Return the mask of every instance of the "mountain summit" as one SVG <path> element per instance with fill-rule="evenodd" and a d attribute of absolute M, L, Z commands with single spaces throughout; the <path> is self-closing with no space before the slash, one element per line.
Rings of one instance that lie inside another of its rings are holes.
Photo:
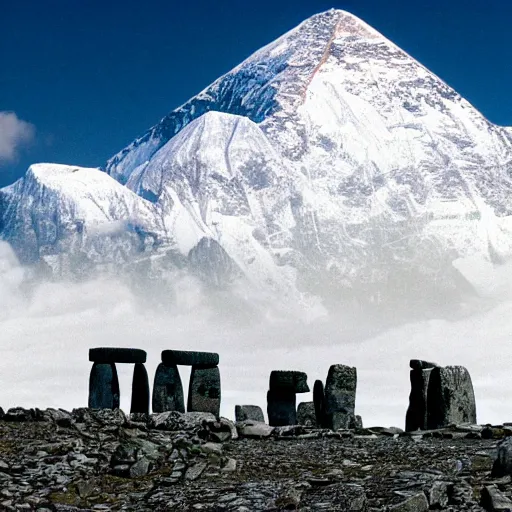
<path fill-rule="evenodd" d="M 367 24 L 345 11 L 331 10 L 312 17 L 256 53 L 170 114 L 107 162 L 104 171 L 47 165 L 32 166 L 25 177 L 0 192 L 0 231 L 25 263 L 44 265 L 57 274 L 134 267 L 156 274 L 166 271 L 189 272 L 216 286 L 241 280 L 256 289 L 301 298 L 315 296 L 356 297 L 360 300 L 379 300 L 385 295 L 410 286 L 425 294 L 479 288 L 477 271 L 505 262 L 512 253 L 512 130 L 493 125 L 449 86 Z"/>

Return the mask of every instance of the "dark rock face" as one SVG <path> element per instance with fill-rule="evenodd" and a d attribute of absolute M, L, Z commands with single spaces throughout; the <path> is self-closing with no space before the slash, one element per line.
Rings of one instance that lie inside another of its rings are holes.
<path fill-rule="evenodd" d="M 264 422 L 264 417 L 262 409 L 258 406 L 252 405 L 235 405 L 235 418 L 236 422 L 241 422 L 249 420 L 259 422 Z"/>
<path fill-rule="evenodd" d="M 219 363 L 219 354 L 217 353 L 173 350 L 164 350 L 161 355 L 161 359 L 164 364 L 168 366 L 178 365 L 195 366 L 217 366 Z"/>
<path fill-rule="evenodd" d="M 269 425 L 272 426 L 278 426 L 297 425 L 296 409 L 296 394 L 294 390 L 295 389 L 286 388 L 282 389 L 270 389 L 267 394 L 267 410 Z"/>
<path fill-rule="evenodd" d="M 498 445 L 497 453 L 497 457 L 494 463 L 492 470 L 492 475 L 495 477 L 502 477 L 506 475 L 512 475 L 512 437 L 509 437 L 504 440 Z"/>
<path fill-rule="evenodd" d="M 315 410 L 315 406 L 314 402 L 302 402 L 298 404 L 297 413 L 297 421 L 299 425 L 311 427 L 317 427 L 316 415 Z"/>
<path fill-rule="evenodd" d="M 147 355 L 145 351 L 140 349 L 126 348 L 100 347 L 102 348 L 94 348 L 89 350 L 89 361 L 99 363 L 126 363 L 130 364 L 145 363 L 146 361 Z"/>
<path fill-rule="evenodd" d="M 322 428 L 327 428 L 327 421 L 325 413 L 325 399 L 324 386 L 322 380 L 316 380 L 314 384 L 313 391 L 313 400 L 315 408 L 316 421 L 318 426 Z"/>
<path fill-rule="evenodd" d="M 452 423 L 458 424 L 467 423 L 475 424 L 477 420 L 475 398 L 471 378 L 467 369 L 461 366 L 449 366 L 444 368 L 436 367 L 431 372 L 428 385 L 427 402 L 427 425 L 429 429 L 441 428 Z"/>
<path fill-rule="evenodd" d="M 94 363 L 90 373 L 89 388 L 89 400 L 88 407 L 94 409 L 101 408 L 112 409 L 119 409 L 120 399 L 119 385 L 116 367 L 114 363 Z"/>
<path fill-rule="evenodd" d="M 351 428 L 355 423 L 355 405 L 357 381 L 357 373 L 356 368 L 338 364 L 330 366 L 325 387 L 325 410 L 328 427 L 334 430 Z"/>
<path fill-rule="evenodd" d="M 427 430 L 427 395 L 430 376 L 433 368 L 422 369 L 420 366 L 410 371 L 411 392 L 409 398 L 409 406 L 406 415 L 406 431 L 423 430 Z M 413 367 L 412 360 L 411 367 Z"/>
<path fill-rule="evenodd" d="M 149 384 L 148 375 L 145 366 L 141 363 L 136 363 L 134 369 L 132 385 L 131 408 L 130 413 L 138 413 L 149 414 Z"/>
<path fill-rule="evenodd" d="M 220 412 L 221 390 L 220 372 L 218 366 L 207 368 L 200 366 L 193 366 L 191 371 L 187 407 L 187 412 L 206 412 L 211 413 L 218 417 Z"/>
<path fill-rule="evenodd" d="M 168 366 L 160 362 L 157 368 L 155 375 L 153 388 L 152 405 L 153 412 L 158 413 L 170 411 L 177 411 L 183 413 L 185 412 L 183 388 L 179 372 L 175 364 Z"/>
<path fill-rule="evenodd" d="M 270 378 L 269 387 L 271 390 L 276 389 L 293 389 L 295 393 L 304 393 L 310 391 L 307 381 L 307 374 L 300 371 L 271 371 Z"/>
<path fill-rule="evenodd" d="M 410 362 L 410 368 L 414 370 L 422 370 L 431 369 L 440 366 L 436 363 L 422 360 L 415 359 L 411 359 Z"/>

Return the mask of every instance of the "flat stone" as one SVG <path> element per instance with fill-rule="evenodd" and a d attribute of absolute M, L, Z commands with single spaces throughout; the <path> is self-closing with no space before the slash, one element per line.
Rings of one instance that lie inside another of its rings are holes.
<path fill-rule="evenodd" d="M 264 422 L 264 415 L 262 410 L 259 406 L 251 405 L 235 405 L 235 421 L 240 422 L 250 420 L 261 422 Z"/>
<path fill-rule="evenodd" d="M 451 424 L 459 424 L 466 423 L 473 424 L 477 423 L 475 397 L 470 375 L 466 368 L 459 366 L 448 366 L 443 368 L 437 367 L 432 369 L 428 385 L 427 402 L 427 425 L 429 429 L 436 429 L 444 427 Z"/>
<path fill-rule="evenodd" d="M 187 406 L 187 412 L 206 412 L 211 413 L 218 417 L 220 412 L 221 392 L 220 372 L 218 367 L 209 367 L 193 366 L 191 371 Z"/>
<path fill-rule="evenodd" d="M 89 361 L 99 363 L 125 363 L 129 364 L 144 363 L 146 362 L 147 355 L 145 351 L 140 349 L 128 348 L 100 347 L 98 348 L 93 348 L 89 350 Z"/>
<path fill-rule="evenodd" d="M 299 403 L 297 410 L 297 421 L 299 425 L 311 427 L 317 427 L 315 408 L 314 402 L 310 402 L 303 402 Z"/>
<path fill-rule="evenodd" d="M 285 371 L 275 370 L 270 373 L 269 388 L 271 390 L 292 390 L 296 393 L 302 393 L 309 392 L 310 390 L 307 383 L 307 374 L 303 372 L 290 370 L 291 371 Z"/>
<path fill-rule="evenodd" d="M 171 411 L 185 412 L 183 388 L 182 383 L 178 369 L 176 365 L 167 366 L 161 362 L 157 368 L 154 379 L 152 401 L 152 410 L 156 413 Z"/>
<path fill-rule="evenodd" d="M 411 497 L 400 503 L 389 508 L 389 512 L 425 512 L 429 510 L 429 505 L 425 494 L 422 492 Z"/>
<path fill-rule="evenodd" d="M 217 366 L 219 363 L 219 354 L 217 353 L 193 351 L 165 350 L 161 353 L 162 363 L 167 366 L 179 365 L 194 366 Z"/>
<path fill-rule="evenodd" d="M 274 428 L 262 422 L 250 421 L 251 420 L 236 424 L 239 436 L 243 437 L 254 438 L 263 438 L 270 437 L 274 431 Z"/>
<path fill-rule="evenodd" d="M 420 370 L 431 369 L 440 366 L 436 363 L 417 359 L 411 359 L 410 362 L 410 368 L 416 370 Z"/>

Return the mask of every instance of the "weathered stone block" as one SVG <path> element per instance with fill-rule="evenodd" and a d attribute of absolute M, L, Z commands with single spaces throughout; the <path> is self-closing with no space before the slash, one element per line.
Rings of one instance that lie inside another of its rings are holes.
<path fill-rule="evenodd" d="M 325 390 L 325 409 L 327 426 L 334 430 L 351 428 L 355 423 L 355 405 L 357 381 L 357 373 L 356 368 L 338 364 L 330 367 L 326 381 Z"/>
<path fill-rule="evenodd" d="M 147 355 L 145 351 L 140 349 L 128 348 L 101 347 L 99 348 L 93 348 L 89 350 L 89 360 L 98 363 L 129 363 L 134 364 L 146 362 Z"/>
<path fill-rule="evenodd" d="M 218 417 L 220 410 L 221 392 L 220 373 L 218 367 L 205 368 L 200 366 L 192 366 L 190 378 L 187 408 L 187 412 L 206 412 L 211 413 Z"/>
<path fill-rule="evenodd" d="M 235 405 L 235 418 L 236 422 L 240 422 L 250 420 L 258 422 L 264 422 L 264 415 L 262 410 L 259 406 L 251 405 Z"/>
<path fill-rule="evenodd" d="M 299 403 L 297 410 L 297 424 L 310 427 L 317 427 L 315 408 L 314 402 L 303 402 Z"/>
<path fill-rule="evenodd" d="M 197 366 L 214 367 L 219 364 L 219 354 L 217 353 L 190 351 L 168 350 L 164 350 L 161 355 L 161 359 L 164 364 L 168 366 L 178 365 Z"/>
<path fill-rule="evenodd" d="M 310 390 L 307 383 L 307 374 L 300 371 L 281 371 L 275 370 L 270 373 L 269 389 L 273 390 L 282 389 L 293 389 L 295 393 L 302 393 L 309 392 Z"/>
<path fill-rule="evenodd" d="M 179 372 L 176 365 L 172 365 L 168 366 L 160 362 L 157 368 L 154 381 L 152 400 L 152 409 L 154 413 L 158 413 L 170 411 L 177 411 L 183 413 L 185 412 L 184 397 L 182 383 Z"/>
<path fill-rule="evenodd" d="M 149 384 L 148 375 L 145 366 L 141 363 L 135 364 L 132 383 L 131 409 L 130 413 L 138 413 L 149 414 Z"/>
<path fill-rule="evenodd" d="M 296 394 L 294 390 L 285 388 L 286 389 L 270 389 L 267 394 L 267 410 L 269 425 L 272 426 L 280 426 L 295 425 L 297 424 L 296 411 Z"/>
<path fill-rule="evenodd" d="M 119 408 L 120 401 L 120 397 L 118 377 L 116 367 L 114 363 L 94 363 L 90 373 L 89 388 L 89 396 L 88 407 L 95 409 L 99 408 L 114 409 Z"/>
<path fill-rule="evenodd" d="M 467 423 L 476 424 L 476 408 L 474 392 L 470 375 L 466 368 L 459 366 L 449 366 L 443 368 L 437 367 L 431 370 L 428 386 L 427 401 L 427 425 L 429 429 L 435 429 L 444 427 L 452 423 L 459 424 Z"/>

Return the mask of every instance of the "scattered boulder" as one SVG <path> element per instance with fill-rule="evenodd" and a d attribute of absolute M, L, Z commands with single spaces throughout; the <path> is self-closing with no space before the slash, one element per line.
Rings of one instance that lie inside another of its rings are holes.
<path fill-rule="evenodd" d="M 235 405 L 235 418 L 236 422 L 240 422 L 248 420 L 251 420 L 259 422 L 264 422 L 264 417 L 262 409 L 258 406 L 252 405 Z"/>
<path fill-rule="evenodd" d="M 461 424 L 468 423 L 473 424 L 477 422 L 475 398 L 471 378 L 467 369 L 461 366 L 448 366 L 446 367 L 436 367 L 431 370 L 430 377 L 428 382 L 427 403 L 427 427 L 430 429 L 438 429 L 446 426 L 450 424 Z"/>
<path fill-rule="evenodd" d="M 317 427 L 317 423 L 315 409 L 315 405 L 312 401 L 310 402 L 302 402 L 298 405 L 297 412 L 297 421 L 299 425 L 311 427 Z"/>
<path fill-rule="evenodd" d="M 153 412 L 157 413 L 171 411 L 185 412 L 183 388 L 179 372 L 176 365 L 167 365 L 160 363 L 157 368 L 155 375 L 153 388 L 152 405 Z"/>
<path fill-rule="evenodd" d="M 356 368 L 347 366 L 340 364 L 335 364 L 330 367 L 326 381 L 325 390 L 325 410 L 327 426 L 333 430 L 352 428 L 355 424 L 355 405 L 357 381 L 357 373 Z"/>

